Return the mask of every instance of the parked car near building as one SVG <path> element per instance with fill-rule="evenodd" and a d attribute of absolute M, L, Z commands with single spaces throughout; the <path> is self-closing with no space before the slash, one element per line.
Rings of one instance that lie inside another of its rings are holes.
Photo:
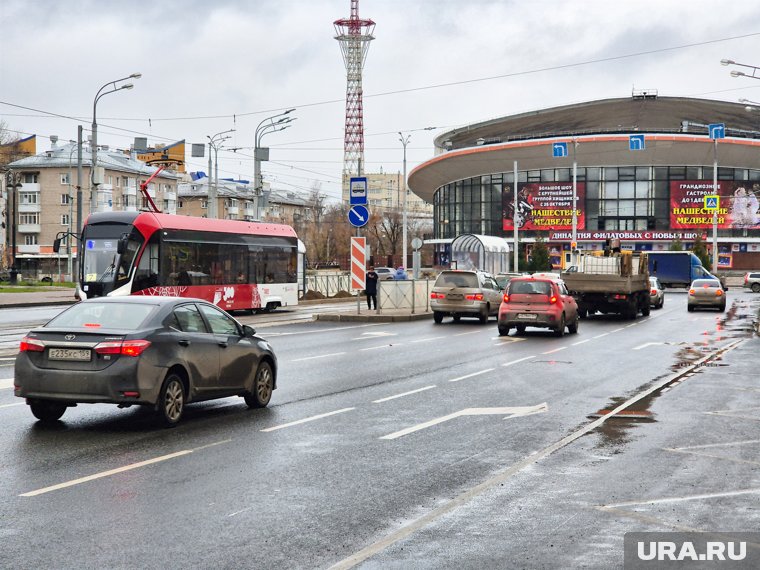
<path fill-rule="evenodd" d="M 751 289 L 752 291 L 756 293 L 760 292 L 760 272 L 749 272 L 745 274 L 743 287 Z"/>
<path fill-rule="evenodd" d="M 440 273 L 433 287 L 430 297 L 430 302 L 436 324 L 440 324 L 444 316 L 451 315 L 456 323 L 462 316 L 479 318 L 481 323 L 486 323 L 489 317 L 497 314 L 501 300 L 501 291 L 495 279 L 489 274 L 481 271 L 459 270 L 445 270 Z"/>
<path fill-rule="evenodd" d="M 25 398 L 34 416 L 45 423 L 59 420 L 67 408 L 82 403 L 112 403 L 124 407 L 140 405 L 153 407 L 162 423 L 170 428 L 180 422 L 186 403 L 232 396 L 244 397 L 248 407 L 267 407 L 276 385 L 277 360 L 269 344 L 249 326 L 244 326 L 215 305 L 197 299 L 151 296 L 104 297 L 83 301 L 65 310 L 46 324 L 31 331 L 23 338 L 15 364 L 15 395 Z"/>
<path fill-rule="evenodd" d="M 378 275 L 379 280 L 394 280 L 394 276 L 395 270 L 389 267 L 375 267 L 375 271 Z"/>

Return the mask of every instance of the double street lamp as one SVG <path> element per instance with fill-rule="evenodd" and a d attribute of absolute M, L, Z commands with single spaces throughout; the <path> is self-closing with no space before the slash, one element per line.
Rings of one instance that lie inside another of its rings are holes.
<path fill-rule="evenodd" d="M 264 136 L 271 133 L 281 131 L 291 126 L 290 124 L 297 118 L 288 116 L 296 108 L 292 108 L 280 113 L 263 119 L 257 126 L 255 131 L 254 162 L 254 188 L 256 204 L 256 219 L 259 220 L 261 216 L 260 213 L 263 194 L 263 183 L 261 173 L 261 162 L 269 160 L 269 147 L 261 147 L 261 141 Z"/>
<path fill-rule="evenodd" d="M 125 89 L 133 89 L 133 83 L 117 85 L 119 83 L 131 79 L 139 79 L 142 73 L 134 73 L 128 76 L 108 82 L 101 87 L 96 94 L 93 104 L 93 111 L 92 132 L 91 145 L 92 163 L 91 180 L 92 190 L 90 200 L 90 212 L 92 213 L 94 204 L 95 192 L 98 185 L 102 183 L 97 173 L 97 123 L 96 116 L 97 104 L 100 99 L 106 95 Z"/>
<path fill-rule="evenodd" d="M 733 77 L 748 77 L 758 79 L 760 79 L 760 75 L 757 74 L 760 70 L 760 67 L 752 65 L 739 63 L 733 60 L 727 59 L 723 59 L 719 62 L 724 66 L 733 65 L 750 69 L 752 70 L 751 73 L 745 73 L 744 71 L 736 70 L 731 70 L 730 75 Z"/>
<path fill-rule="evenodd" d="M 403 181 L 402 204 L 402 265 L 405 269 L 407 266 L 407 241 L 408 237 L 407 232 L 407 195 L 408 191 L 407 180 L 407 162 L 406 151 L 407 145 L 412 135 L 405 135 L 401 132 L 398 132 L 399 136 L 399 140 L 402 144 L 403 148 Z"/>
<path fill-rule="evenodd" d="M 226 135 L 235 131 L 234 128 L 214 134 L 213 136 L 206 136 L 209 140 L 209 170 L 208 201 L 207 212 L 208 218 L 214 219 L 218 217 L 217 203 L 218 189 L 218 151 L 222 143 L 232 137 Z M 212 187 L 211 172 L 212 167 L 211 160 L 211 151 L 214 151 L 215 172 L 214 179 L 214 184 Z"/>

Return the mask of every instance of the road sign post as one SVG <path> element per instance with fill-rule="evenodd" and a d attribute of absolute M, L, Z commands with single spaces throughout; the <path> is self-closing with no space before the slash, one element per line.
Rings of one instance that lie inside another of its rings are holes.
<path fill-rule="evenodd" d="M 713 140 L 714 148 L 713 181 L 713 196 L 718 197 L 718 184 L 717 180 L 718 168 L 718 140 L 725 137 L 725 123 L 708 124 L 709 137 Z M 718 264 L 717 225 L 718 227 L 718 209 L 713 209 L 712 256 L 713 260 L 712 267 L 713 272 L 717 272 Z"/>

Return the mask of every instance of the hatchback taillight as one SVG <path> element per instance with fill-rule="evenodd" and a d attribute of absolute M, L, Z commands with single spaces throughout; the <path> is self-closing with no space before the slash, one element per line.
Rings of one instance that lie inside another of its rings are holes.
<path fill-rule="evenodd" d="M 744 281 L 745 285 L 749 280 L 749 274 L 745 274 Z"/>
<path fill-rule="evenodd" d="M 549 298 L 549 303 L 552 304 L 553 304 L 557 303 L 558 299 L 557 296 L 553 295 Z"/>
<path fill-rule="evenodd" d="M 20 352 L 44 352 L 44 344 L 40 341 L 29 337 L 25 337 L 21 340 L 19 348 Z"/>
<path fill-rule="evenodd" d="M 485 298 L 483 294 L 469 294 L 464 297 L 468 300 L 475 301 L 481 301 Z"/>
<path fill-rule="evenodd" d="M 445 294 L 436 292 L 432 292 L 430 296 L 431 299 L 443 299 L 445 298 Z"/>
<path fill-rule="evenodd" d="M 128 340 L 126 341 L 116 341 L 102 342 L 95 346 L 95 352 L 102 355 L 121 355 L 134 357 L 138 356 L 148 348 L 151 344 L 151 342 L 146 340 Z"/>
<path fill-rule="evenodd" d="M 657 290 L 653 288 L 654 289 L 651 289 L 650 293 L 651 295 L 655 295 L 657 294 Z"/>
<path fill-rule="evenodd" d="M 721 296 L 723 295 L 723 291 L 720 289 L 719 288 L 716 292 L 716 296 Z"/>
<path fill-rule="evenodd" d="M 689 290 L 689 295 L 693 295 L 695 294 L 695 290 L 693 288 Z"/>
<path fill-rule="evenodd" d="M 503 297 L 503 301 L 506 303 L 509 303 L 509 294 L 505 293 L 504 293 Z"/>

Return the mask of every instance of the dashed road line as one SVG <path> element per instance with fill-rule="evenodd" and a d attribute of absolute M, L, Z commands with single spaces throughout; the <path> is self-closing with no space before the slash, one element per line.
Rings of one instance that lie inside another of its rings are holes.
<path fill-rule="evenodd" d="M 334 353 L 314 356 L 301 358 L 297 359 L 294 359 L 290 362 L 297 362 L 310 360 L 317 359 L 325 358 L 334 356 L 338 356 L 346 354 L 345 352 L 340 352 L 338 353 Z"/>
<path fill-rule="evenodd" d="M 541 353 L 542 355 L 546 355 L 558 352 L 564 350 L 568 348 L 567 346 L 563 346 L 558 348 L 547 351 Z"/>
<path fill-rule="evenodd" d="M 520 362 L 532 359 L 536 357 L 535 355 L 533 355 L 522 358 L 506 363 L 505 363 L 501 365 L 505 367 L 510 366 L 516 364 Z"/>
<path fill-rule="evenodd" d="M 431 389 L 436 388 L 436 385 L 430 385 L 418 389 L 398 394 L 380 399 L 374 401 L 371 403 L 381 403 L 402 397 L 410 395 Z"/>
<path fill-rule="evenodd" d="M 465 379 L 481 375 L 491 371 L 495 370 L 494 368 L 490 368 L 485 370 L 484 370 L 466 375 L 458 377 L 459 378 L 450 379 L 449 382 L 456 382 Z"/>
<path fill-rule="evenodd" d="M 349 411 L 354 410 L 354 407 L 351 407 L 317 415 L 272 427 L 259 430 L 262 432 L 270 432 L 302 424 Z"/>

